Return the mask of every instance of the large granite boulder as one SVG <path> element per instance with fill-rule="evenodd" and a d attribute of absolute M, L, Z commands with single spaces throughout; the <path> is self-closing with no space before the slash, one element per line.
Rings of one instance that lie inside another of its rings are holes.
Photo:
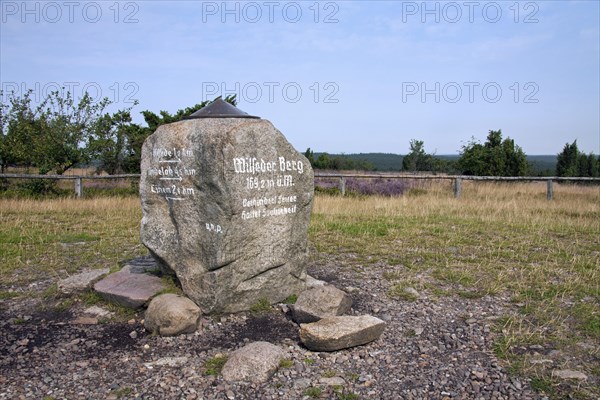
<path fill-rule="evenodd" d="M 306 284 L 307 235 L 314 190 L 314 176 L 308 160 L 294 149 L 281 133 L 268 120 L 239 118 L 203 118 L 186 120 L 161 126 L 143 143 L 140 190 L 143 214 L 141 233 L 142 241 L 164 270 L 175 272 L 186 295 L 199 305 L 204 313 L 242 311 L 264 298 L 274 303 L 303 290 Z"/>

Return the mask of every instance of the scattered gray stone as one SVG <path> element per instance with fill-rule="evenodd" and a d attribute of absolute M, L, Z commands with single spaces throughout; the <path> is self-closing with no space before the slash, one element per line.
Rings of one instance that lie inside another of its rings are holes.
<path fill-rule="evenodd" d="M 101 269 L 87 271 L 80 273 L 71 276 L 58 282 L 57 286 L 60 291 L 65 294 L 71 294 L 77 292 L 83 291 L 92 287 L 93 284 L 109 273 L 109 268 L 105 268 Z"/>
<path fill-rule="evenodd" d="M 309 275 L 307 275 L 306 278 L 306 285 L 307 289 L 311 289 L 313 288 L 327 285 L 327 282 L 317 279 Z"/>
<path fill-rule="evenodd" d="M 306 324 L 301 324 L 300 329 L 300 338 L 303 344 L 309 349 L 315 351 L 333 351 L 365 344 L 378 339 L 385 329 L 385 322 L 375 317 L 367 315 L 361 316 L 345 316 L 327 317 L 322 319 L 317 322 Z"/>
<path fill-rule="evenodd" d="M 550 359 L 535 359 L 530 361 L 530 363 L 533 365 L 553 364 L 554 362 L 554 361 Z"/>
<path fill-rule="evenodd" d="M 147 303 L 153 296 L 165 289 L 165 285 L 161 279 L 155 276 L 144 274 L 134 274 L 123 271 L 118 271 L 108 276 L 95 284 L 94 289 L 105 299 L 125 307 L 134 308 L 140 307 Z"/>
<path fill-rule="evenodd" d="M 99 323 L 98 318 L 94 317 L 90 317 L 80 316 L 70 321 L 71 324 L 78 325 L 94 325 Z"/>
<path fill-rule="evenodd" d="M 256 383 L 261 383 L 267 381 L 275 372 L 278 368 L 281 361 L 285 356 L 285 352 L 277 346 L 267 342 L 253 342 L 235 351 L 230 355 L 221 372 L 224 379 L 229 382 L 242 381 Z"/>
<path fill-rule="evenodd" d="M 556 370 L 552 372 L 552 376 L 554 376 L 560 379 L 569 380 L 580 380 L 584 381 L 588 379 L 587 375 L 581 372 L 573 370 Z"/>
<path fill-rule="evenodd" d="M 223 313 L 247 310 L 259 301 L 267 298 L 272 305 L 306 288 L 307 235 L 314 193 L 314 175 L 308 160 L 294 149 L 281 133 L 268 120 L 240 118 L 198 118 L 162 125 L 144 142 L 142 153 L 140 191 L 143 215 L 141 226 L 141 240 L 164 268 L 173 271 L 181 282 L 183 291 L 206 313 Z M 226 107 L 220 99 L 200 111 L 207 113 L 214 103 Z"/>
<path fill-rule="evenodd" d="M 121 271 L 136 274 L 140 274 L 144 273 L 155 274 L 162 271 L 158 262 L 151 256 L 144 256 L 140 257 L 127 261 L 121 270 Z"/>
<path fill-rule="evenodd" d="M 84 314 L 85 314 L 97 317 L 108 317 L 112 315 L 113 313 L 101 307 L 94 305 L 89 307 L 84 310 Z"/>
<path fill-rule="evenodd" d="M 406 293 L 417 300 L 420 296 L 420 293 L 415 289 L 411 287 L 407 287 L 403 289 L 405 293 Z"/>
<path fill-rule="evenodd" d="M 293 385 L 295 389 L 303 390 L 311 386 L 311 382 L 310 379 L 304 378 L 300 378 L 296 380 Z"/>
<path fill-rule="evenodd" d="M 298 323 L 308 323 L 317 321 L 322 318 L 332 316 L 337 316 L 346 313 L 350 310 L 352 303 L 351 298 L 344 292 L 330 285 L 316 287 L 305 291 L 300 294 L 296 302 L 293 306 L 293 319 Z"/>
<path fill-rule="evenodd" d="M 144 325 L 147 330 L 165 336 L 173 336 L 185 333 L 192 333 L 196 331 L 201 314 L 199 307 L 189 299 L 175 294 L 164 294 L 156 297 L 151 301 L 145 314 Z"/>
<path fill-rule="evenodd" d="M 319 379 L 319 383 L 323 385 L 330 386 L 344 386 L 346 382 L 343 378 L 339 377 L 323 377 Z"/>
<path fill-rule="evenodd" d="M 347 293 L 352 294 L 359 293 L 360 290 L 357 288 L 353 286 L 346 286 L 344 289 Z"/>
<path fill-rule="evenodd" d="M 149 362 L 145 362 L 144 365 L 146 368 L 151 369 L 157 366 L 162 366 L 179 367 L 184 365 L 188 363 L 188 357 L 182 356 L 184 357 L 164 357 L 157 360 Z"/>

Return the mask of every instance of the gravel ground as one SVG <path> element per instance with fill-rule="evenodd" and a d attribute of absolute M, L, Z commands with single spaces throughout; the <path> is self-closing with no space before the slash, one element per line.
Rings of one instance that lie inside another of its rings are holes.
<path fill-rule="evenodd" d="M 204 319 L 197 333 L 170 338 L 153 336 L 144 331 L 140 313 L 129 321 L 100 323 L 85 317 L 85 306 L 78 301 L 65 311 L 41 311 L 35 300 L 21 297 L 3 300 L 0 307 L 0 399 L 299 399 L 315 397 L 337 399 L 535 399 L 543 397 L 532 390 L 529 381 L 509 376 L 491 350 L 496 334 L 493 325 L 497 319 L 513 311 L 507 298 L 500 296 L 471 299 L 429 296 L 423 292 L 417 301 L 391 299 L 386 295 L 391 283 L 381 277 L 381 269 L 340 267 L 334 260 L 327 264 L 308 268 L 311 275 L 351 292 L 354 302 L 352 313 L 374 315 L 388 322 L 386 330 L 378 341 L 359 347 L 331 353 L 314 353 L 300 346 L 297 328 L 282 305 L 271 312 L 258 315 L 246 313 Z M 289 361 L 265 384 L 228 384 L 219 376 L 206 375 L 205 362 L 219 355 L 225 355 L 249 342 L 259 340 L 269 341 L 287 350 Z"/>

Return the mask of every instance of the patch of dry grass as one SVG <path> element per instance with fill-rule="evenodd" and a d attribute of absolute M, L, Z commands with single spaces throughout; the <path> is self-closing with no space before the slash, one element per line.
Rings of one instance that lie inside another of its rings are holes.
<path fill-rule="evenodd" d="M 463 182 L 462 198 L 454 199 L 448 184 L 434 185 L 416 197 L 389 198 L 320 196 L 316 198 L 310 234 L 312 241 L 320 252 L 332 254 L 349 254 L 347 265 L 355 268 L 382 268 L 382 278 L 397 282 L 421 281 L 420 289 L 434 296 L 456 295 L 470 300 L 487 295 L 501 295 L 512 300 L 519 312 L 506 317 L 498 327 L 504 334 L 496 349 L 498 355 L 522 373 L 544 376 L 546 372 L 527 364 L 527 356 L 518 356 L 518 348 L 530 344 L 541 344 L 546 348 L 559 350 L 572 357 L 600 355 L 600 187 L 555 185 L 553 202 L 546 200 L 545 184 Z M 599 371 L 589 366 L 586 373 L 594 375 Z"/>
<path fill-rule="evenodd" d="M 0 199 L 0 218 L 2 225 L 0 232 L 0 286 L 4 288 L 15 286 L 23 286 L 29 283 L 42 280 L 64 278 L 69 274 L 87 268 L 116 267 L 118 262 L 148 253 L 139 241 L 139 226 L 141 218 L 141 212 L 138 197 L 123 198 L 69 199 L 44 200 Z"/>

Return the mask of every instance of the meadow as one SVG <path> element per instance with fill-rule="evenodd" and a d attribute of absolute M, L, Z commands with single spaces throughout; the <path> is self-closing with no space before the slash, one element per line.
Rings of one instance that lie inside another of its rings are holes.
<path fill-rule="evenodd" d="M 492 350 L 512 373 L 530 377 L 536 389 L 547 394 L 565 393 L 547 365 L 530 363 L 532 355 L 520 350 L 533 345 L 560 353 L 553 367 L 577 365 L 588 377 L 586 393 L 600 394 L 594 384 L 600 377 L 600 267 L 600 187 L 555 184 L 553 201 L 546 201 L 545 183 L 498 183 L 464 182 L 461 199 L 455 199 L 447 183 L 426 183 L 408 190 L 400 197 L 316 195 L 309 234 L 314 262 L 329 255 L 347 259 L 339 268 L 379 268 L 383 279 L 392 282 L 389 297 L 403 296 L 393 288 L 411 286 L 434 301 L 443 302 L 447 296 L 457 296 L 471 302 L 488 295 L 507 300 L 515 310 L 494 323 L 500 337 Z M 0 299 L 32 297 L 44 298 L 57 280 L 82 269 L 108 267 L 115 271 L 123 261 L 148 253 L 138 238 L 141 214 L 138 196 L 81 198 L 63 198 L 43 200 L 19 199 L 0 199 Z"/>

